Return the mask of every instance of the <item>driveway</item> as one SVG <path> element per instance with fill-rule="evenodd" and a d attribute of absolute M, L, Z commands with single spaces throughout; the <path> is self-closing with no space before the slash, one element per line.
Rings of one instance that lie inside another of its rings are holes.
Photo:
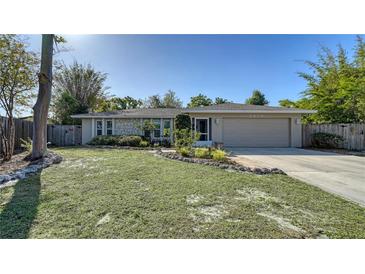
<path fill-rule="evenodd" d="M 281 169 L 290 176 L 305 182 L 319 187 L 324 190 L 341 196 L 347 199 L 358 203 L 365 207 L 365 157 L 361 157 L 348 155 L 344 155 L 304 149 L 290 148 L 231 148 L 230 150 L 238 162 L 245 163 L 253 166 L 266 167 L 275 167 Z"/>

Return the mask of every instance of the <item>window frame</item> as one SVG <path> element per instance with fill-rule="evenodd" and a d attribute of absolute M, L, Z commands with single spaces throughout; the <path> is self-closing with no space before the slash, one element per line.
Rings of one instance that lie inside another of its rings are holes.
<path fill-rule="evenodd" d="M 103 134 L 103 121 L 101 120 L 97 120 L 95 121 L 96 125 L 96 136 L 102 136 Z M 100 122 L 101 128 L 99 129 L 98 127 L 98 123 Z M 99 131 L 101 131 L 101 134 L 98 134 Z"/>
<path fill-rule="evenodd" d="M 109 136 L 113 135 L 113 120 L 106 120 L 105 123 L 106 121 L 106 127 L 105 125 L 106 129 L 106 135 Z M 108 126 L 108 122 L 110 122 L 110 129 Z M 110 134 L 107 132 L 110 131 Z"/>
<path fill-rule="evenodd" d="M 158 129 L 154 128 L 153 131 L 153 137 L 156 138 L 161 138 L 161 119 L 152 119 L 153 123 L 155 127 L 158 125 Z M 158 136 L 156 136 L 156 132 L 158 131 L 159 132 Z"/>
<path fill-rule="evenodd" d="M 162 120 L 163 130 L 163 134 L 162 134 L 164 138 L 167 138 L 171 136 L 171 119 L 164 119 Z M 165 129 L 169 129 L 168 135 L 165 135 Z M 168 128 L 165 127 L 165 123 L 168 122 L 169 126 Z"/>

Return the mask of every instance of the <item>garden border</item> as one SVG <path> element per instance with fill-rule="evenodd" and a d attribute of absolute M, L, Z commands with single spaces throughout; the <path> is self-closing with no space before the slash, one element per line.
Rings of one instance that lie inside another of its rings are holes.
<path fill-rule="evenodd" d="M 247 167 L 237 163 L 233 162 L 227 162 L 217 161 L 209 159 L 191 158 L 182 156 L 177 153 L 171 152 L 165 152 L 158 150 L 156 154 L 169 159 L 181 161 L 191 163 L 201 164 L 211 166 L 217 167 L 217 168 L 233 170 L 240 172 L 248 172 L 260 175 L 271 174 L 279 174 L 286 175 L 285 172 L 277 168 L 262 168 L 254 167 L 256 168 Z"/>

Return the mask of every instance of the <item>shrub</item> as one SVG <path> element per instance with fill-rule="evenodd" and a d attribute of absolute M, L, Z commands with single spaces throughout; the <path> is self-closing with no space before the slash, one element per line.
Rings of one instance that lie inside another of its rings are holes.
<path fill-rule="evenodd" d="M 142 140 L 139 145 L 141 147 L 148 147 L 149 146 L 149 142 L 145 140 Z"/>
<path fill-rule="evenodd" d="M 178 114 L 175 119 L 175 127 L 177 130 L 186 129 L 191 129 L 191 119 L 189 115 L 185 114 Z"/>
<path fill-rule="evenodd" d="M 187 147 L 191 149 L 192 145 L 198 140 L 199 140 L 199 134 L 195 134 L 195 136 L 194 137 L 190 129 L 177 129 L 174 131 L 175 139 L 175 146 L 178 148 L 183 147 Z"/>
<path fill-rule="evenodd" d="M 211 158 L 210 151 L 210 149 L 206 148 L 196 148 L 194 152 L 195 157 L 200 158 Z"/>
<path fill-rule="evenodd" d="M 335 134 L 319 132 L 317 133 L 312 134 L 312 137 L 311 142 L 313 147 L 324 148 L 338 148 L 342 147 L 344 139 L 340 136 Z"/>
<path fill-rule="evenodd" d="M 119 146 L 127 146 L 136 147 L 140 146 L 141 141 L 142 143 L 142 138 L 139 136 L 121 136 L 118 143 Z"/>
<path fill-rule="evenodd" d="M 87 144 L 92 145 L 110 145 L 114 146 L 118 145 L 119 141 L 119 140 L 121 136 L 96 136 Z"/>
<path fill-rule="evenodd" d="M 24 139 L 20 138 L 21 143 L 21 147 L 27 152 L 31 152 L 32 150 L 32 141 L 28 136 L 27 139 Z"/>
<path fill-rule="evenodd" d="M 187 147 L 181 147 L 177 149 L 177 152 L 181 154 L 182 156 L 186 157 L 190 157 L 191 151 L 191 149 Z"/>
<path fill-rule="evenodd" d="M 213 159 L 217 161 L 222 161 L 226 160 L 226 152 L 222 150 L 218 149 L 213 151 L 212 152 L 211 154 Z"/>

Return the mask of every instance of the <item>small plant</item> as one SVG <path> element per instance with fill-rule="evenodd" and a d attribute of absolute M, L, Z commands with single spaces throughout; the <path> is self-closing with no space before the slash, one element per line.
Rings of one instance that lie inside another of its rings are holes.
<path fill-rule="evenodd" d="M 31 152 L 32 150 L 32 141 L 28 136 L 27 139 L 24 139 L 20 138 L 21 143 L 21 147 L 27 152 Z"/>
<path fill-rule="evenodd" d="M 109 145 L 114 146 L 118 145 L 118 144 L 120 137 L 121 136 L 96 136 L 87 144 L 92 145 Z"/>
<path fill-rule="evenodd" d="M 190 129 L 179 129 L 181 130 L 176 130 L 174 131 L 175 139 L 175 145 L 177 148 L 182 147 L 187 147 L 190 149 L 191 149 L 194 143 L 199 140 L 200 136 L 200 134 L 193 134 Z"/>
<path fill-rule="evenodd" d="M 344 140 L 343 137 L 340 136 L 335 134 L 319 132 L 317 133 L 312 134 L 312 141 L 311 139 L 312 145 L 313 147 L 322 148 L 341 148 L 343 145 Z"/>
<path fill-rule="evenodd" d="M 206 148 L 196 148 L 194 151 L 194 153 L 195 157 L 199 158 L 203 158 L 208 159 L 206 158 L 211 158 L 210 149 Z"/>
<path fill-rule="evenodd" d="M 225 161 L 226 159 L 226 152 L 222 150 L 218 149 L 214 150 L 213 150 L 211 154 L 213 159 L 213 160 L 220 161 Z"/>
<path fill-rule="evenodd" d="M 190 157 L 191 153 L 191 149 L 190 149 L 187 147 L 181 147 L 177 149 L 178 154 L 179 153 L 184 157 Z"/>
<path fill-rule="evenodd" d="M 149 146 L 149 142 L 145 140 L 142 140 L 139 145 L 141 147 L 148 147 Z"/>

